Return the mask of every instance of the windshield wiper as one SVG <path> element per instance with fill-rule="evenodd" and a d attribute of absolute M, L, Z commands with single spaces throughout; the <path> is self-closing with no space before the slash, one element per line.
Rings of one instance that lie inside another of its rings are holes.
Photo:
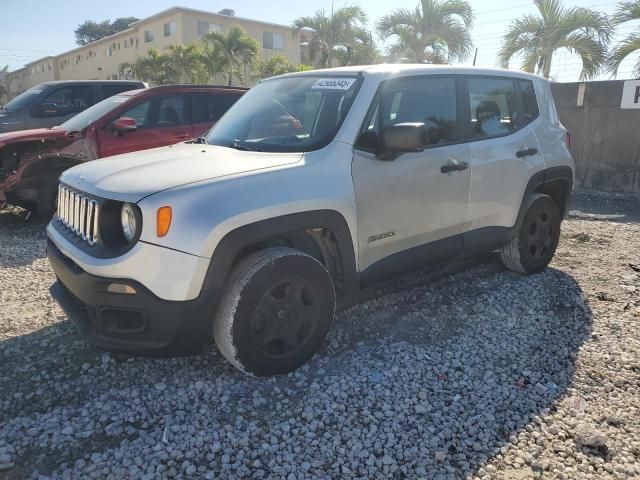
<path fill-rule="evenodd" d="M 229 148 L 231 148 L 242 151 L 248 151 L 261 152 L 261 150 L 256 148 L 251 147 L 239 143 L 239 140 L 235 139 L 231 145 L 228 145 Z"/>
<path fill-rule="evenodd" d="M 295 122 L 297 122 L 301 127 L 302 129 L 302 123 L 298 117 L 280 102 L 277 99 L 273 98 L 272 99 L 279 107 L 283 109 L 283 111 L 293 118 Z"/>

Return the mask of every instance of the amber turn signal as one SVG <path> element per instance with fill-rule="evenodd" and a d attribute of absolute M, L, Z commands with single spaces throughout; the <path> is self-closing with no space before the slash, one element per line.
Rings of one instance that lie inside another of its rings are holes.
<path fill-rule="evenodd" d="M 162 206 L 157 211 L 157 223 L 156 228 L 158 237 L 162 237 L 166 236 L 170 228 L 172 217 L 172 210 L 170 206 Z"/>

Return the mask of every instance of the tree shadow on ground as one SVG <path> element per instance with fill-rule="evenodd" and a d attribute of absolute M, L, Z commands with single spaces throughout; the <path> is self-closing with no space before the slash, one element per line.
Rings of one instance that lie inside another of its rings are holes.
<path fill-rule="evenodd" d="M 100 353 L 85 345 L 68 322 L 0 342 L 0 443 L 14 445 L 16 467 L 5 474 L 6 478 L 22 478 L 37 472 L 50 475 L 74 468 L 70 476 L 87 476 L 93 460 L 116 466 L 115 474 L 132 472 L 123 466 L 123 452 L 146 459 L 138 474 L 151 471 L 158 475 L 182 474 L 185 450 L 199 477 L 211 471 L 217 478 L 240 472 L 251 478 L 257 475 L 284 477 L 290 472 L 334 478 L 373 477 L 415 478 L 425 471 L 429 478 L 462 478 L 475 472 L 533 419 L 549 411 L 572 383 L 576 355 L 591 333 L 592 314 L 577 283 L 566 273 L 552 269 L 527 278 L 504 270 L 495 260 L 431 282 L 374 298 L 340 312 L 321 353 L 295 374 L 268 379 L 250 378 L 231 368 L 212 345 L 194 357 L 167 359 L 140 358 Z M 260 464 L 239 459 L 240 450 L 247 460 L 260 445 Z M 65 418 L 73 422 L 74 435 L 64 435 Z M 251 441 L 248 445 L 238 441 L 249 431 Z M 230 452 L 230 458 L 221 461 L 222 452 Z M 277 446 L 289 437 L 288 446 Z"/>

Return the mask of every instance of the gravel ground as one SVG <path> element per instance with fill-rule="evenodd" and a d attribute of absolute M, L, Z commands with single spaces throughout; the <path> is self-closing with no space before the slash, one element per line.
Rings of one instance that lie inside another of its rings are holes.
<path fill-rule="evenodd" d="M 425 283 L 423 275 L 414 275 L 339 313 L 322 353 L 295 374 L 269 379 L 245 377 L 226 363 L 212 344 L 196 357 L 175 359 L 135 358 L 98 352 L 85 344 L 47 293 L 54 277 L 45 258 L 43 224 L 24 223 L 13 214 L 0 215 L 0 479 L 45 478 L 330 478 L 469 478 L 492 479 L 557 478 L 640 478 L 640 297 L 640 204 L 631 198 L 585 194 L 575 198 L 581 214 L 565 222 L 559 251 L 551 269 L 530 278 L 505 271 L 494 258 Z M 623 215 L 605 220 L 581 219 L 588 213 Z"/>

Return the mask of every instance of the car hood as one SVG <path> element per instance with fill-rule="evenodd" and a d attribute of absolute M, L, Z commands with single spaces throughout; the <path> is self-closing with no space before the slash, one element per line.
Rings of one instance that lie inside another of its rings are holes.
<path fill-rule="evenodd" d="M 66 129 L 49 129 L 43 128 L 41 129 L 36 129 L 16 131 L 14 132 L 0 133 L 0 148 L 6 145 L 13 143 L 40 140 L 47 140 L 61 138 L 65 137 L 67 133 Z"/>
<path fill-rule="evenodd" d="M 166 147 L 135 152 L 102 159 L 79 165 L 64 172 L 61 177 L 61 181 L 73 188 L 99 197 L 135 203 L 148 196 L 164 190 L 192 183 L 293 164 L 301 160 L 302 153 L 273 153 L 242 151 L 224 147 L 198 144 L 182 143 Z"/>

